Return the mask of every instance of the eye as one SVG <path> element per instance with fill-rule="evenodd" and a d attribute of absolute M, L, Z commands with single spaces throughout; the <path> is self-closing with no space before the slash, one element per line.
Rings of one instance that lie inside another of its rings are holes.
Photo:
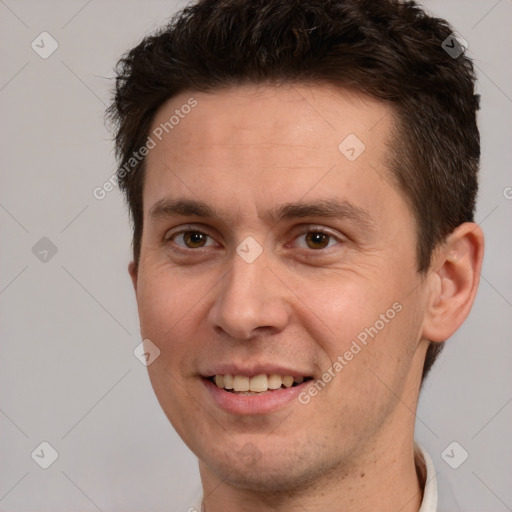
<path fill-rule="evenodd" d="M 298 236 L 295 240 L 295 246 L 300 248 L 316 250 L 325 249 L 338 244 L 342 241 L 333 234 L 327 232 L 322 228 L 310 228 L 308 231 Z"/>
<path fill-rule="evenodd" d="M 172 241 L 180 247 L 187 249 L 194 249 L 206 247 L 210 246 L 215 245 L 215 240 L 211 237 L 205 233 L 197 230 L 183 230 L 170 235 L 172 236 L 167 237 L 167 241 Z"/>

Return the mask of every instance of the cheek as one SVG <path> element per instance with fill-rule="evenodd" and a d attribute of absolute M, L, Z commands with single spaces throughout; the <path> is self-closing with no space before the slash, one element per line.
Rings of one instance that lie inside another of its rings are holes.
<path fill-rule="evenodd" d="M 411 366 L 418 344 L 421 321 L 414 313 L 410 302 L 401 300 L 390 304 L 386 302 L 383 307 L 374 309 L 371 314 L 361 314 L 356 321 L 360 325 L 353 324 L 348 328 L 350 332 L 342 341 L 341 337 L 336 346 L 332 345 L 329 355 L 331 360 L 339 363 L 335 369 L 339 369 L 332 391 L 350 408 L 354 407 L 360 414 L 354 412 L 354 417 L 366 418 L 384 416 L 388 410 L 396 405 L 397 398 L 402 396 L 409 377 Z"/>
<path fill-rule="evenodd" d="M 200 414 L 198 410 L 193 409 L 197 406 L 190 399 L 192 377 L 190 369 L 195 367 L 192 363 L 199 349 L 198 314 L 203 315 L 205 292 L 196 279 L 184 277 L 182 273 L 178 273 L 167 268 L 148 265 L 146 271 L 142 265 L 137 294 L 142 339 L 150 339 L 160 350 L 159 357 L 147 368 L 152 387 L 161 406 L 169 420 L 184 439 L 187 438 L 185 424 L 189 415 Z"/>
<path fill-rule="evenodd" d="M 151 365 L 148 369 L 150 373 L 159 367 L 171 369 L 184 364 L 193 352 L 192 340 L 197 329 L 197 315 L 201 308 L 201 301 L 205 296 L 204 290 L 200 289 L 195 281 L 186 280 L 168 269 L 153 268 L 140 276 L 137 296 L 139 312 L 141 334 L 144 339 L 149 339 L 158 346 L 160 350 L 159 365 Z"/>
<path fill-rule="evenodd" d="M 360 401 L 360 407 L 366 408 L 365 404 L 375 404 L 383 394 L 390 394 L 388 387 L 398 390 L 404 381 L 417 345 L 421 322 L 420 316 L 414 313 L 414 300 L 402 291 L 408 287 L 398 280 L 392 281 L 376 275 L 370 279 L 370 272 L 365 276 L 347 273 L 334 276 L 324 282 L 312 281 L 297 282 L 297 296 L 304 299 L 297 302 L 296 316 L 302 327 L 308 331 L 309 338 L 315 341 L 318 366 L 326 381 L 332 382 L 331 389 L 343 401 Z"/>
<path fill-rule="evenodd" d="M 186 318 L 200 298 L 201 291 L 193 280 L 187 280 L 177 272 L 171 270 L 164 265 L 154 265 L 149 261 L 141 265 L 137 295 L 142 334 L 147 337 L 155 336 L 160 337 L 171 330 Z"/>
<path fill-rule="evenodd" d="M 332 360 L 349 349 L 354 340 L 359 341 L 362 346 L 378 334 L 381 338 L 395 321 L 403 308 L 399 300 L 400 294 L 391 284 L 378 277 L 372 278 L 369 271 L 364 276 L 362 272 L 346 272 L 340 271 L 320 279 L 312 279 L 292 280 L 298 300 L 296 304 L 296 320 L 309 330 L 312 338 L 316 340 Z"/>

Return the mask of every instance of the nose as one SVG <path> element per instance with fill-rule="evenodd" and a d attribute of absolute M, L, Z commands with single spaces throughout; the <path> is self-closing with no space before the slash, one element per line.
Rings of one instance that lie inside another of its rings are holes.
<path fill-rule="evenodd" d="M 274 334 L 283 330 L 289 321 L 290 314 L 289 291 L 281 280 L 277 279 L 274 272 L 267 267 L 268 262 L 263 254 L 254 262 L 248 263 L 241 258 L 238 254 L 234 254 L 230 270 L 221 281 L 216 289 L 217 293 L 209 313 L 209 321 L 215 330 L 238 340 L 249 340 L 257 336 Z"/>

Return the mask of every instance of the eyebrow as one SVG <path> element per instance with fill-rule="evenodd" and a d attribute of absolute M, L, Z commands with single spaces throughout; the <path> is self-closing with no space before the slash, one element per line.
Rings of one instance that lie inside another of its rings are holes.
<path fill-rule="evenodd" d="M 367 210 L 352 203 L 346 200 L 330 199 L 324 199 L 311 202 L 306 202 L 288 203 L 270 211 L 269 217 L 277 222 L 296 218 L 309 217 L 336 218 L 341 218 L 353 221 L 361 227 L 367 229 L 374 227 L 375 223 L 370 214 Z"/>
<path fill-rule="evenodd" d="M 213 218 L 218 216 L 213 208 L 201 201 L 186 199 L 169 199 L 165 198 L 155 203 L 151 208 L 149 212 L 149 217 L 153 219 L 163 218 L 175 216 L 186 216 L 209 217 Z"/>
<path fill-rule="evenodd" d="M 370 230 L 375 227 L 375 222 L 367 210 L 346 200 L 330 199 L 322 199 L 309 202 L 302 201 L 284 204 L 269 210 L 266 215 L 269 221 L 276 224 L 282 221 L 308 217 L 335 218 L 346 219 L 352 221 L 363 229 Z M 222 220 L 224 216 L 206 203 L 202 201 L 191 199 L 175 199 L 165 198 L 154 204 L 149 211 L 149 218 L 154 219 L 178 216 L 194 216 L 202 218 L 217 218 Z"/>

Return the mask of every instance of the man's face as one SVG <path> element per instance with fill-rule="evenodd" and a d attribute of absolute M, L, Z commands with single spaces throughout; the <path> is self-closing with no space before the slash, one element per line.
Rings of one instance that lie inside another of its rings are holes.
<path fill-rule="evenodd" d="M 162 353 L 147 369 L 160 404 L 180 436 L 201 460 L 204 469 L 237 486 L 255 489 L 276 489 L 303 483 L 335 467 L 351 472 L 378 455 L 379 446 L 413 434 L 414 410 L 427 342 L 421 334 L 426 293 L 416 270 L 416 232 L 412 213 L 390 178 L 388 141 L 394 118 L 389 106 L 361 95 L 325 86 L 262 87 L 244 86 L 215 92 L 182 94 L 168 102 L 157 112 L 152 131 L 180 110 L 180 120 L 148 154 L 143 194 L 144 222 L 139 269 L 133 270 L 143 338 L 151 340 Z M 257 389 L 282 385 L 279 389 L 247 394 L 217 387 L 212 376 L 237 375 L 222 381 L 243 391 L 251 377 L 271 374 L 248 383 Z M 276 375 L 305 382 L 288 387 Z M 194 108 L 179 110 L 191 96 L 198 102 Z"/>

